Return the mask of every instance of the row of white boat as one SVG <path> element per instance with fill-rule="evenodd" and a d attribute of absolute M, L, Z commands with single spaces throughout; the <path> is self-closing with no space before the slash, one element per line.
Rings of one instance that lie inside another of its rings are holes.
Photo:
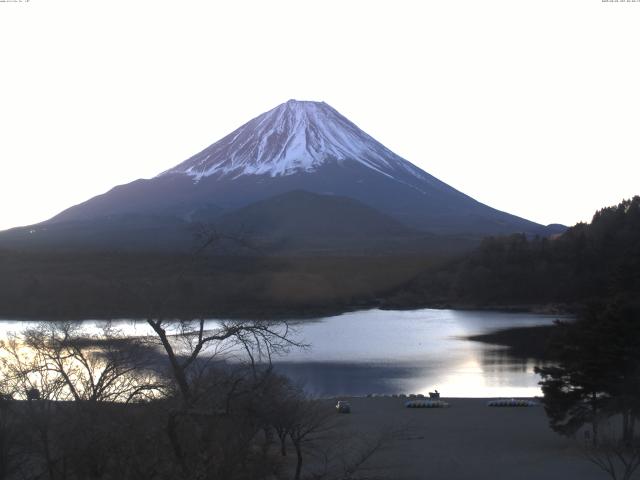
<path fill-rule="evenodd" d="M 405 403 L 405 408 L 447 408 L 451 404 L 436 397 L 428 398 L 423 395 L 417 394 L 408 396 L 403 394 L 395 395 L 379 395 L 371 394 L 366 397 L 372 398 L 376 397 L 389 398 L 410 398 Z M 536 401 L 528 399 L 516 399 L 512 398 L 508 399 L 505 398 L 501 399 L 493 399 L 487 402 L 487 406 L 492 407 L 534 407 L 540 405 Z M 351 403 L 345 400 L 339 400 L 336 405 L 336 408 L 339 413 L 351 413 Z"/>
<path fill-rule="evenodd" d="M 404 405 L 408 408 L 443 408 L 451 406 L 450 404 L 431 394 L 429 398 L 422 394 L 378 394 L 372 393 L 367 395 L 367 398 L 394 398 L 407 399 Z M 536 401 L 528 399 L 504 398 L 488 400 L 487 406 L 492 407 L 534 407 L 540 404 Z"/>
<path fill-rule="evenodd" d="M 534 407 L 539 405 L 537 402 L 526 399 L 515 399 L 494 399 L 487 402 L 487 406 L 492 407 Z M 404 403 L 407 408 L 445 408 L 450 406 L 450 403 L 437 399 L 425 399 L 423 400 L 410 400 Z"/>

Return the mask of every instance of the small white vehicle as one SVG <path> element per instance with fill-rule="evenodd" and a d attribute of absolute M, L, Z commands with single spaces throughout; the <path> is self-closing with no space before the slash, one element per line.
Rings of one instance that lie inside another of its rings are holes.
<path fill-rule="evenodd" d="M 343 400 L 339 400 L 336 405 L 336 409 L 338 413 L 351 413 L 351 406 L 349 402 Z"/>

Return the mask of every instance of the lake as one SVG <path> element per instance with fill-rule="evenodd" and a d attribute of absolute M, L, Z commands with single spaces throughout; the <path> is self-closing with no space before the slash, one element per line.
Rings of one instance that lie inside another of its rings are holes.
<path fill-rule="evenodd" d="M 311 345 L 307 350 L 293 350 L 287 356 L 274 359 L 276 369 L 303 385 L 310 394 L 321 396 L 414 393 L 426 394 L 436 388 L 445 397 L 507 397 L 540 395 L 539 379 L 533 370 L 536 362 L 518 359 L 508 355 L 505 348 L 466 340 L 467 336 L 486 333 L 505 328 L 550 325 L 559 316 L 521 313 L 424 309 L 408 311 L 386 311 L 374 309 L 296 322 L 296 339 Z M 120 320 L 112 323 L 128 335 L 147 335 L 151 331 L 145 322 Z M 37 322 L 0 320 L 0 339 L 10 331 L 18 331 Z M 104 322 L 87 320 L 82 324 L 90 331 L 97 329 Z M 209 324 L 213 326 L 216 321 L 210 319 Z"/>

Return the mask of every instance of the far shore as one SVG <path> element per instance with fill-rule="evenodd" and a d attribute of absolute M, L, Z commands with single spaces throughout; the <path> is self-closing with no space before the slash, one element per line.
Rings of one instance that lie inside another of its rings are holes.
<path fill-rule="evenodd" d="M 469 340 L 508 347 L 508 353 L 516 357 L 521 358 L 540 360 L 552 360 L 553 355 L 548 346 L 556 327 L 553 325 L 542 325 L 544 326 L 524 327 L 516 327 L 494 331 L 489 333 L 469 336 L 464 338 Z"/>
<path fill-rule="evenodd" d="M 440 303 L 415 306 L 388 305 L 383 302 L 378 301 L 367 304 L 363 303 L 359 305 L 318 307 L 282 308 L 232 309 L 207 312 L 200 315 L 172 313 L 166 315 L 167 318 L 183 319 L 194 318 L 222 318 L 236 320 L 263 320 L 270 321 L 311 320 L 323 317 L 334 316 L 352 312 L 374 309 L 393 311 L 405 311 L 426 309 L 443 310 L 488 311 L 512 313 L 528 313 L 546 315 L 569 315 L 575 312 L 575 307 L 557 304 L 547 305 L 496 305 L 444 304 Z M 6 320 L 31 321 L 72 321 L 95 320 L 134 320 L 143 321 L 147 318 L 137 312 L 129 315 L 125 312 L 87 312 L 86 314 L 78 313 L 71 315 L 56 315 L 44 316 L 21 313 L 12 314 L 0 313 L 0 321 Z"/>

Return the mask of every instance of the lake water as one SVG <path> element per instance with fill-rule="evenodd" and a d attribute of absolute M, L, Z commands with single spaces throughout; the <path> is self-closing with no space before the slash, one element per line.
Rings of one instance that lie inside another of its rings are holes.
<path fill-rule="evenodd" d="M 411 393 L 425 394 L 437 388 L 445 397 L 503 397 L 540 395 L 539 379 L 533 370 L 536 363 L 511 357 L 506 352 L 505 348 L 466 340 L 467 336 L 491 332 L 499 329 L 551 324 L 558 316 L 519 313 L 423 309 L 410 311 L 365 310 L 296 323 L 296 339 L 311 346 L 305 350 L 293 350 L 287 356 L 274 359 L 277 369 L 303 385 L 306 390 L 315 395 L 322 396 Z M 113 323 L 128 335 L 148 335 L 151 329 L 144 323 L 121 320 Z M 35 323 L 6 320 L 0 320 L 0 339 L 10 331 L 19 331 Z M 104 322 L 86 321 L 82 324 L 91 332 Z"/>

